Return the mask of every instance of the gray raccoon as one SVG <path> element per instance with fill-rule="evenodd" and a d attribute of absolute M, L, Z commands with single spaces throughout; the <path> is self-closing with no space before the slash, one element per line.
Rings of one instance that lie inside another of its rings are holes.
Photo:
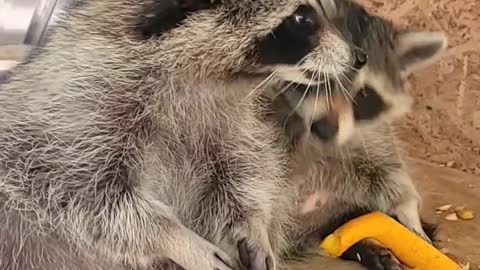
<path fill-rule="evenodd" d="M 308 245 L 309 239 L 315 231 L 324 228 L 328 222 L 357 209 L 368 211 L 382 211 L 397 217 L 402 223 L 428 240 L 420 221 L 419 215 L 420 199 L 403 161 L 397 142 L 392 121 L 406 114 L 412 105 L 412 99 L 404 87 L 405 80 L 411 73 L 427 66 L 438 59 L 447 46 L 446 37 L 441 33 L 405 32 L 399 31 L 383 19 L 369 14 L 359 5 L 348 1 L 336 1 L 338 13 L 333 15 L 341 32 L 355 45 L 366 51 L 369 58 L 367 63 L 355 76 L 346 94 L 337 80 L 328 81 L 323 85 L 313 87 L 309 85 L 285 82 L 276 87 L 287 90 L 272 103 L 275 120 L 286 134 L 291 144 L 292 169 L 291 180 L 296 187 L 297 206 L 292 210 L 301 225 L 297 230 L 294 238 L 301 238 L 300 244 Z M 331 87 L 330 95 L 324 94 Z M 354 102 L 343 96 L 351 96 Z"/>
<path fill-rule="evenodd" d="M 322 10 L 332 10 L 330 1 L 300 0 L 147 0 L 143 1 L 115 0 L 76 1 L 74 7 L 68 7 L 42 47 L 34 50 L 26 62 L 16 67 L 10 80 L 1 86 L 0 115 L 0 204 L 3 210 L 0 214 L 0 268 L 15 270 L 40 269 L 149 269 L 170 260 L 184 269 L 231 269 L 239 262 L 255 270 L 276 269 L 276 254 L 283 248 L 282 231 L 287 218 L 288 192 L 284 151 L 272 141 L 277 137 L 269 126 L 257 119 L 257 107 L 254 102 L 259 93 L 256 87 L 269 78 L 304 81 L 303 73 L 319 69 L 331 75 L 338 75 L 349 72 L 346 66 L 361 66 L 359 54 L 329 24 Z"/>

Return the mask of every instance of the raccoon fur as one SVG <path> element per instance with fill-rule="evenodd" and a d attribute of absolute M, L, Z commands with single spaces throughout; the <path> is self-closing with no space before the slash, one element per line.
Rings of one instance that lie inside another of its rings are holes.
<path fill-rule="evenodd" d="M 34 49 L 28 60 L 14 69 L 7 83 L 0 86 L 0 167 L 0 268 L 14 270 L 145 269 L 179 267 L 188 270 L 230 270 L 242 266 L 255 270 L 277 269 L 277 255 L 284 246 L 282 229 L 288 221 L 289 184 L 286 178 L 285 151 L 275 143 L 277 135 L 269 125 L 258 120 L 256 102 L 261 84 L 276 79 L 303 82 L 310 78 L 303 75 L 318 71 L 335 77 L 350 73 L 349 67 L 361 68 L 365 55 L 351 46 L 330 24 L 325 14 L 334 10 L 331 0 L 143 0 L 85 0 L 75 2 L 60 15 L 42 47 Z"/>
<path fill-rule="evenodd" d="M 323 85 L 310 85 L 287 81 L 275 86 L 271 108 L 273 121 L 287 138 L 290 152 L 292 173 L 290 179 L 296 193 L 297 203 L 291 210 L 299 225 L 293 233 L 292 239 L 301 239 L 291 249 L 292 253 L 304 252 L 310 248 L 316 248 L 319 241 L 347 220 L 372 211 L 381 211 L 396 217 L 403 224 L 430 242 L 419 218 L 420 198 L 403 161 L 400 147 L 395 136 L 395 128 L 391 122 L 408 113 L 413 102 L 404 85 L 408 76 L 438 59 L 448 44 L 444 34 L 409 31 L 400 31 L 384 19 L 370 14 L 354 2 L 338 0 L 336 14 L 331 15 L 338 28 L 352 43 L 365 51 L 369 57 L 365 66 L 356 73 L 351 86 L 344 85 L 339 78 L 326 79 Z M 399 267 L 397 261 L 390 257 L 386 260 L 380 257 L 382 250 L 375 251 L 376 247 L 367 247 L 365 243 L 359 252 L 374 252 L 369 255 L 374 261 L 365 259 L 360 262 L 372 269 L 382 269 L 386 267 Z M 357 260 L 358 247 L 346 253 L 346 258 Z"/>

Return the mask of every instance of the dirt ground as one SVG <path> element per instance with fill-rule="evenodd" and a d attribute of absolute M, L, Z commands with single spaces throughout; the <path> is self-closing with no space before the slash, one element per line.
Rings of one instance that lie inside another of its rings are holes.
<path fill-rule="evenodd" d="M 403 123 L 400 135 L 406 143 L 408 152 L 411 157 L 412 173 L 424 198 L 423 215 L 430 221 L 439 222 L 439 245 L 462 263 L 470 262 L 470 269 L 480 269 L 480 0 L 360 0 L 370 10 L 391 20 L 400 27 L 411 29 L 447 32 L 449 39 L 449 47 L 446 57 L 436 66 L 420 73 L 412 78 L 412 92 L 417 100 L 414 110 Z M 436 213 L 436 207 L 452 203 L 452 208 L 462 206 L 474 210 L 477 216 L 472 221 L 449 221 L 444 218 L 450 213 Z"/>
<path fill-rule="evenodd" d="M 409 162 L 414 178 L 424 201 L 422 215 L 426 221 L 439 225 L 437 238 L 439 247 L 450 256 L 460 263 L 465 264 L 470 263 L 470 270 L 476 270 L 480 269 L 480 219 L 478 215 L 480 214 L 480 182 L 478 177 L 450 168 L 442 168 L 435 164 L 417 159 L 410 159 Z M 473 220 L 465 221 L 460 220 L 454 221 L 446 220 L 446 217 L 452 214 L 457 207 L 464 207 L 475 212 L 477 216 Z M 439 213 L 436 209 L 446 205 L 451 205 L 451 209 L 447 211 Z"/>

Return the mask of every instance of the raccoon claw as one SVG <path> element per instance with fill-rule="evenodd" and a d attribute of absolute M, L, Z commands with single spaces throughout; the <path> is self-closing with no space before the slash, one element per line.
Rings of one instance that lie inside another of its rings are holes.
<path fill-rule="evenodd" d="M 180 247 L 174 247 L 172 252 L 167 257 L 172 261 L 182 267 L 181 269 L 191 270 L 195 269 L 216 270 L 233 270 L 235 260 L 234 260 L 220 248 L 189 230 L 185 230 L 184 233 L 177 236 L 181 239 L 180 243 L 187 243 L 187 245 L 181 245 L 185 252 L 174 252 L 176 249 L 180 250 Z"/>
<path fill-rule="evenodd" d="M 275 270 L 274 261 L 272 255 L 268 254 L 262 254 L 263 252 L 258 248 L 256 248 L 249 244 L 246 238 L 242 238 L 238 243 L 238 249 L 239 253 L 240 261 L 244 267 L 248 270 Z"/>
<path fill-rule="evenodd" d="M 369 270 L 401 270 L 405 269 L 403 265 L 397 260 L 389 250 L 385 248 L 371 243 L 365 242 L 361 242 L 351 248 L 347 251 L 343 257 L 345 259 L 359 262 L 361 264 Z"/>
<path fill-rule="evenodd" d="M 384 250 L 383 254 L 379 254 L 379 259 L 384 270 L 403 270 L 404 268 L 402 264 L 394 257 L 392 253 L 387 250 Z"/>

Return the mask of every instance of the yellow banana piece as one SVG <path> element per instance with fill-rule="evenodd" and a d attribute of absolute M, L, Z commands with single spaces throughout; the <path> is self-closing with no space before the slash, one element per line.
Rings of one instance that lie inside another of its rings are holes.
<path fill-rule="evenodd" d="M 399 223 L 392 218 L 380 212 L 375 212 L 360 217 L 350 221 L 345 224 L 323 240 L 319 247 L 332 256 L 338 257 L 355 244 L 364 239 L 372 239 L 377 241 L 383 246 L 390 250 L 402 263 L 411 268 L 421 270 L 462 270 L 462 267 L 433 246 Z"/>

